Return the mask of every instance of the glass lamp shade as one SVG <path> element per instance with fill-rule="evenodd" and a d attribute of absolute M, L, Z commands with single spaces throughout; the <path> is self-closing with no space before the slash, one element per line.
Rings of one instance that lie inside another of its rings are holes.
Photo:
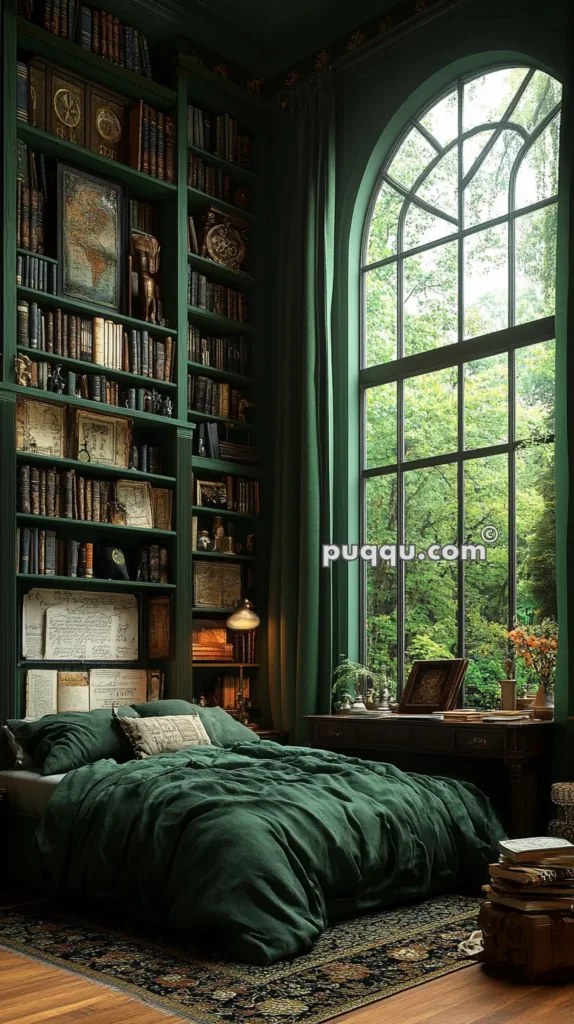
<path fill-rule="evenodd" d="M 251 630 L 256 628 L 260 623 L 260 618 L 253 609 L 252 604 L 247 600 L 243 600 L 237 609 L 229 617 L 226 622 L 227 627 L 233 630 Z"/>

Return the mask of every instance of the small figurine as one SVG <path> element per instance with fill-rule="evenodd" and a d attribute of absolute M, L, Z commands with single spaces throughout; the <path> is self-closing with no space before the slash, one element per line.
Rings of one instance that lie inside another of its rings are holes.
<path fill-rule="evenodd" d="M 212 550 L 212 543 L 211 539 L 207 530 L 201 530 L 200 534 L 197 541 L 197 551 L 208 551 Z"/>
<path fill-rule="evenodd" d="M 173 414 L 173 404 L 172 399 L 166 395 L 161 397 L 160 402 L 161 415 L 167 417 L 171 418 Z"/>
<path fill-rule="evenodd" d="M 158 300 L 157 285 L 153 277 L 158 273 L 160 246 L 158 241 L 153 235 L 137 232 L 133 232 L 131 238 L 131 243 L 133 252 L 137 265 L 139 311 L 142 320 L 152 323 L 158 323 Z"/>
<path fill-rule="evenodd" d="M 31 369 L 33 364 L 31 360 L 28 356 L 21 354 L 16 356 L 15 361 L 16 383 L 21 386 L 31 387 L 32 382 L 32 373 Z"/>
<path fill-rule="evenodd" d="M 49 378 L 50 390 L 55 393 L 60 395 L 64 393 L 66 383 L 61 371 L 62 369 L 61 364 L 56 364 L 53 369 Z"/>

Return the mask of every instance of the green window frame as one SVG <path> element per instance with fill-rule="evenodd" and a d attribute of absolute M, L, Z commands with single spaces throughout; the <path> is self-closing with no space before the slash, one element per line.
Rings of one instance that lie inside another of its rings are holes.
<path fill-rule="evenodd" d="M 361 543 L 409 545 L 422 539 L 409 536 L 409 489 L 413 480 L 441 472 L 448 476 L 450 533 L 434 540 L 459 545 L 478 540 L 469 537 L 465 515 L 473 469 L 482 460 L 504 457 L 507 484 L 505 629 L 517 621 L 518 603 L 517 461 L 528 446 L 554 445 L 553 428 L 524 435 L 520 409 L 520 368 L 524 359 L 549 352 L 555 336 L 553 288 L 542 289 L 541 301 L 533 300 L 524 261 L 526 225 L 542 220 L 543 256 L 551 262 L 545 278 L 555 280 L 557 169 L 561 88 L 557 81 L 531 65 L 506 63 L 459 76 L 406 124 L 382 167 L 366 214 L 361 255 L 361 368 L 359 374 L 361 409 Z M 395 569 L 361 566 L 361 657 L 375 667 L 394 665 L 391 680 L 400 694 L 409 668 L 409 582 L 416 567 L 399 561 Z M 472 422 L 473 443 L 469 445 L 468 397 L 471 371 L 490 360 L 505 368 L 507 387 L 506 436 L 478 443 L 479 428 Z M 443 446 L 435 452 L 411 443 L 414 397 L 419 380 L 447 381 L 450 388 L 448 426 Z M 474 326 L 469 312 L 477 285 L 469 280 L 468 254 L 489 237 L 496 238 L 495 258 L 505 265 L 505 300 L 492 303 L 496 315 L 482 332 L 480 310 Z M 440 338 L 415 327 L 426 320 L 422 302 L 410 313 L 409 269 L 418 260 L 418 269 L 439 254 L 436 274 L 430 273 L 432 307 L 440 313 L 441 257 L 448 252 L 450 314 Z M 458 561 L 446 589 L 456 598 L 456 622 L 451 624 L 448 654 L 461 657 L 467 654 L 467 618 L 473 609 L 468 600 L 469 580 L 480 568 Z M 373 536 L 372 494 L 378 489 L 394 512 L 394 523 L 384 536 Z M 388 586 L 387 612 L 394 603 L 395 615 L 373 616 L 381 586 Z M 545 167 L 544 147 L 557 162 L 548 167 L 548 181 L 536 179 L 536 168 Z M 372 422 L 376 395 L 383 395 L 378 433 Z M 438 172 L 450 163 L 450 190 Z M 369 627 L 377 617 L 385 620 L 383 629 Z M 483 174 L 486 198 L 477 186 Z M 416 216 L 423 226 L 417 243 Z M 493 167 L 494 192 L 487 192 Z"/>

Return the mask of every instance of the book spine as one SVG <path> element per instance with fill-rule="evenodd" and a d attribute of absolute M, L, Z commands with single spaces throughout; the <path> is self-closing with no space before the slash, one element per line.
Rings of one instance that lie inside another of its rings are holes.
<path fill-rule="evenodd" d="M 24 122 L 28 122 L 28 67 L 23 61 L 18 61 L 16 70 L 17 74 L 16 99 L 17 111 L 17 120 Z"/>

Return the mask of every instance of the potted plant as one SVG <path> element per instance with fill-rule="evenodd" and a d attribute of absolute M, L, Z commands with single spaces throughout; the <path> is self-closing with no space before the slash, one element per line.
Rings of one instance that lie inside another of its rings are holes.
<path fill-rule="evenodd" d="M 341 655 L 341 661 L 333 674 L 332 685 L 332 699 L 333 707 L 336 712 L 348 711 L 359 712 L 366 711 L 365 696 L 368 688 L 373 690 L 375 682 L 373 674 L 369 668 L 363 664 L 350 661 L 346 656 Z"/>
<path fill-rule="evenodd" d="M 552 718 L 554 709 L 553 692 L 558 640 L 558 625 L 553 619 L 547 618 L 538 625 L 518 626 L 509 632 L 509 638 L 515 646 L 516 656 L 523 661 L 525 668 L 534 672 L 538 684 L 538 690 L 532 708 L 537 718 Z"/>

